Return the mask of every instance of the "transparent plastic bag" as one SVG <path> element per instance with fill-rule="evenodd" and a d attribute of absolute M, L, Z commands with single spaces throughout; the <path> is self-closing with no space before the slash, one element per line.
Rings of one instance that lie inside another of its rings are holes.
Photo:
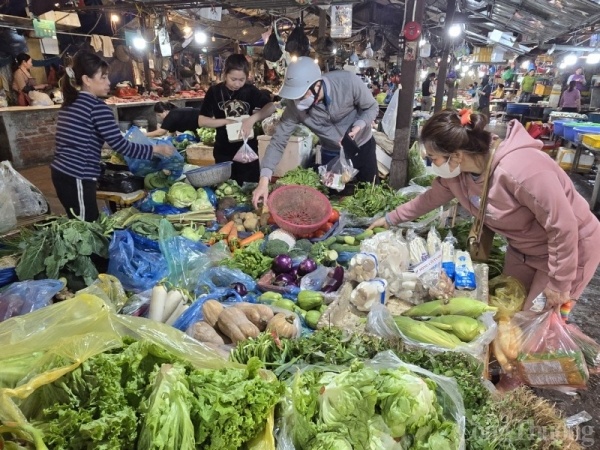
<path fill-rule="evenodd" d="M 382 119 L 381 124 L 384 132 L 389 139 L 393 140 L 395 135 L 396 125 L 396 121 L 398 105 L 399 91 L 401 90 L 397 90 L 394 92 Z"/>
<path fill-rule="evenodd" d="M 23 315 L 47 306 L 51 304 L 53 297 L 65 286 L 62 282 L 57 280 L 47 279 L 45 280 L 31 280 L 13 283 L 0 293 L 0 322 L 14 317 Z"/>
<path fill-rule="evenodd" d="M 11 383 L 3 377 L 0 381 L 0 412 L 3 422 L 11 422 L 13 427 L 23 436 L 31 440 L 30 432 L 36 426 L 29 422 L 19 407 L 31 394 L 78 368 L 85 361 L 99 354 L 123 346 L 123 337 L 131 337 L 157 346 L 176 360 L 183 360 L 198 369 L 217 370 L 240 367 L 238 363 L 231 363 L 217 352 L 191 338 L 170 326 L 145 319 L 117 314 L 99 298 L 88 294 L 80 294 L 71 299 L 4 323 L 0 327 L 0 364 L 6 368 L 6 360 L 18 359 L 19 370 L 27 377 L 20 377 Z M 274 438 L 267 429 L 258 436 L 258 442 L 253 441 L 252 449 L 275 450 Z M 261 376 L 266 380 L 275 381 L 273 374 L 267 371 L 261 371 Z M 39 448 L 46 448 L 39 431 Z M 266 428 L 273 423 L 267 420 Z"/>
<path fill-rule="evenodd" d="M 77 292 L 79 294 L 85 293 L 97 296 L 103 300 L 117 312 L 121 310 L 128 300 L 127 296 L 119 279 L 114 276 L 107 274 L 99 274 L 97 279 L 89 286 Z"/>
<path fill-rule="evenodd" d="M 17 224 L 17 219 L 15 209 L 8 186 L 4 183 L 3 179 L 0 174 L 0 234 L 15 228 Z"/>
<path fill-rule="evenodd" d="M 409 252 L 408 245 L 402 236 L 402 230 L 393 231 L 389 230 L 378 234 L 361 242 L 360 248 L 361 252 L 374 254 L 377 258 L 378 262 L 378 277 L 385 279 L 388 283 L 388 291 L 390 295 L 397 296 L 403 291 L 402 284 L 402 273 L 407 271 L 409 266 Z"/>
<path fill-rule="evenodd" d="M 14 169 L 9 161 L 1 161 L 0 166 L 3 183 L 3 192 L 5 188 L 10 194 L 14 207 L 14 211 L 17 218 L 34 216 L 44 214 L 48 212 L 48 204 L 42 192 Z"/>
<path fill-rule="evenodd" d="M 417 341 L 406 336 L 402 333 L 394 321 L 393 317 L 387 308 L 381 304 L 377 304 L 372 307 L 367 319 L 366 331 L 386 339 L 396 339 L 401 338 L 404 343 L 410 348 L 415 349 L 424 349 L 438 353 L 451 351 L 454 352 L 460 352 L 469 354 L 480 360 L 484 359 L 488 345 L 493 341 L 497 333 L 497 326 L 492 313 L 484 313 L 477 319 L 484 324 L 486 330 L 470 342 L 463 342 L 452 349 L 446 348 L 436 345 Z"/>
<path fill-rule="evenodd" d="M 461 393 L 454 379 L 435 374 L 417 366 L 405 363 L 390 350 L 378 354 L 371 360 L 351 366 L 307 366 L 300 368 L 293 366 L 289 370 L 294 372 L 281 405 L 281 416 L 276 430 L 277 450 L 292 450 L 323 443 L 322 448 L 367 448 L 397 450 L 409 447 L 414 438 L 418 439 L 423 448 L 442 448 L 450 450 L 465 450 L 465 409 Z M 398 416 L 393 418 L 393 408 L 427 407 L 422 402 L 428 402 L 432 407 L 428 413 L 423 408 L 402 416 L 403 424 Z M 357 407 L 344 407 L 343 402 L 337 402 L 335 398 L 346 394 L 348 403 L 357 402 Z M 419 414 L 430 414 L 429 419 L 418 420 Z M 393 433 L 401 434 L 404 427 L 404 437 L 392 438 Z M 309 406 L 311 417 L 307 418 L 307 405 L 315 405 L 315 409 Z M 407 391 L 403 386 L 405 382 L 413 388 Z M 381 388 L 375 389 L 374 384 L 379 384 Z M 356 414 L 365 415 L 359 419 Z M 361 427 L 355 429 L 360 421 Z M 388 411 L 390 416 L 384 418 Z"/>
<path fill-rule="evenodd" d="M 172 287 L 185 289 L 191 292 L 195 290 L 200 274 L 212 263 L 206 253 L 209 247 L 199 242 L 192 241 L 177 234 L 172 224 L 167 219 L 161 219 L 159 227 L 159 247 L 168 267 L 167 276 L 167 282 Z"/>
<path fill-rule="evenodd" d="M 575 343 L 559 313 L 553 310 L 541 314 L 526 312 L 517 313 L 512 320 L 522 331 L 522 339 L 515 366 L 522 379 L 530 386 L 552 388 L 563 390 L 577 389 L 586 387 L 589 375 L 584 356 L 579 346 Z"/>
<path fill-rule="evenodd" d="M 408 222 L 404 222 L 397 225 L 400 228 L 413 229 L 417 232 L 424 232 L 433 224 L 439 221 L 444 211 L 444 206 L 433 210 L 416 220 Z M 416 185 L 411 186 L 407 186 L 398 190 L 397 192 L 406 198 L 412 199 L 425 192 L 430 188 Z"/>
<path fill-rule="evenodd" d="M 107 273 L 113 275 L 119 279 L 126 291 L 138 292 L 146 290 L 151 288 L 167 275 L 167 266 L 165 258 L 159 251 L 143 248 L 135 242 L 133 238 L 129 232 L 125 230 L 116 230 L 109 246 L 109 263 Z"/>
<path fill-rule="evenodd" d="M 512 318 L 517 312 L 521 311 L 527 296 L 527 291 L 521 282 L 517 279 L 513 277 L 504 275 L 499 275 L 489 281 L 489 305 L 499 308 L 496 314 L 497 319 L 508 318 Z"/>
<path fill-rule="evenodd" d="M 347 183 L 348 183 L 358 174 L 358 170 L 354 168 L 351 160 L 347 158 L 342 146 L 339 157 L 335 158 L 326 165 L 319 166 L 318 171 L 323 185 L 331 189 L 342 191 Z"/>
<path fill-rule="evenodd" d="M 253 162 L 257 160 L 258 156 L 256 152 L 248 145 L 248 139 L 244 138 L 243 144 L 233 157 L 233 161 L 245 164 Z"/>
<path fill-rule="evenodd" d="M 580 348 L 584 356 L 590 372 L 594 371 L 594 373 L 599 374 L 600 372 L 600 344 L 584 333 L 574 324 L 567 324 L 566 329 L 572 339 Z"/>

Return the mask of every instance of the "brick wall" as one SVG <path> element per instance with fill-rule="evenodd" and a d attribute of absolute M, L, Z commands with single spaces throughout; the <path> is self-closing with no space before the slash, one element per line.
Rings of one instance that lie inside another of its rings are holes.
<path fill-rule="evenodd" d="M 2 124 L 0 128 L 0 143 L 2 147 L 1 158 L 10 160 L 15 168 L 21 168 L 33 166 L 50 162 L 53 158 L 55 147 L 56 117 L 57 119 L 58 108 L 49 108 L 45 109 L 33 109 L 26 111 L 6 111 L 1 114 Z"/>

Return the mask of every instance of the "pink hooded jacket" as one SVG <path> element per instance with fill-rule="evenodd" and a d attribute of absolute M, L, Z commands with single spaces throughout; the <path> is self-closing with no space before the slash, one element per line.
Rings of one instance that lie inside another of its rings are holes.
<path fill-rule="evenodd" d="M 559 292 L 568 292 L 576 276 L 578 261 L 578 242 L 594 233 L 600 226 L 600 222 L 592 213 L 586 200 L 578 193 L 569 177 L 559 165 L 541 150 L 542 143 L 532 138 L 518 121 L 514 120 L 509 123 L 506 138 L 497 149 L 493 159 L 487 207 L 484 222 L 490 229 L 505 237 L 512 248 L 525 255 L 547 257 L 550 282 L 548 287 Z M 413 220 L 455 198 L 473 215 L 477 215 L 483 180 L 482 176 L 476 179 L 469 173 L 462 173 L 456 177 L 448 179 L 436 178 L 431 189 L 388 214 L 386 219 L 392 224 Z"/>

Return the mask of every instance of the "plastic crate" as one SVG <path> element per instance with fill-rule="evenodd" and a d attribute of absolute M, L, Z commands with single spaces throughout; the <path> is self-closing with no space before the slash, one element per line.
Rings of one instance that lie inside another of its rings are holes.
<path fill-rule="evenodd" d="M 582 136 L 586 134 L 600 134 L 600 124 L 596 126 L 575 127 L 574 130 L 574 142 L 577 143 L 581 143 L 582 141 Z"/>
<path fill-rule="evenodd" d="M 582 142 L 587 145 L 588 145 L 593 148 L 596 149 L 600 150 L 600 131 L 599 129 L 599 134 L 583 134 L 582 137 Z"/>

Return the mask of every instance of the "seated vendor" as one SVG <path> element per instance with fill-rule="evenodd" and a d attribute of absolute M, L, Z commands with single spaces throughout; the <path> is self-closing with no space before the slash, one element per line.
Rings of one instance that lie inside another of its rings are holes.
<path fill-rule="evenodd" d="M 158 128 L 154 131 L 147 133 L 147 137 L 157 137 L 162 136 L 168 133 L 191 131 L 195 131 L 198 127 L 198 118 L 200 114 L 200 109 L 192 108 L 177 108 L 174 104 L 167 102 L 159 102 L 154 105 L 154 111 L 157 117 Z"/>
<path fill-rule="evenodd" d="M 30 70 L 33 64 L 33 61 L 30 55 L 21 52 L 16 58 L 15 65 L 15 69 L 13 73 L 13 79 L 12 88 L 15 92 L 17 96 L 17 102 L 18 106 L 29 106 L 30 102 L 29 93 L 32 90 L 41 90 L 46 88 L 47 84 L 37 84 L 36 80 L 31 76 Z"/>
<path fill-rule="evenodd" d="M 492 95 L 492 99 L 503 99 L 504 97 L 504 88 L 505 88 L 504 84 L 500 83 L 501 84 L 498 84 L 496 89 L 492 92 L 491 97 Z"/>

